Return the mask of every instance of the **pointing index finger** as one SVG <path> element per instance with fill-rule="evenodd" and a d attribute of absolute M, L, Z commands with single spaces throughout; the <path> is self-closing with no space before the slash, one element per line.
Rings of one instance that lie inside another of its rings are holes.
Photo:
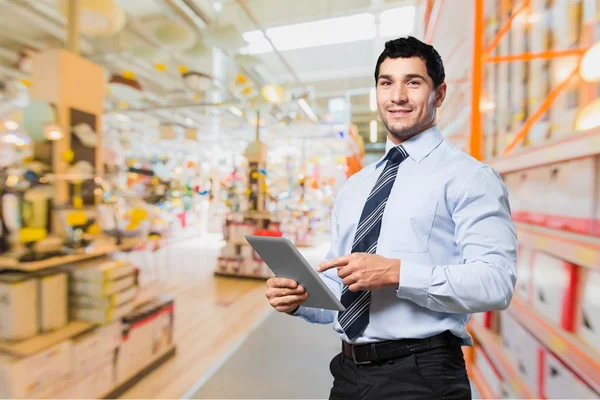
<path fill-rule="evenodd" d="M 347 265 L 349 261 L 348 258 L 350 256 L 344 256 L 340 257 L 334 258 L 319 265 L 317 269 L 318 272 L 323 272 L 332 268 L 337 267 L 341 267 Z"/>

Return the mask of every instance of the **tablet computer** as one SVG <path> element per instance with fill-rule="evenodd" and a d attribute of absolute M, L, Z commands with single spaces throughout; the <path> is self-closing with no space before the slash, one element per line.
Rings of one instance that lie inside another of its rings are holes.
<path fill-rule="evenodd" d="M 342 311 L 346 309 L 331 291 L 315 271 L 289 239 L 281 237 L 273 237 L 245 235 L 247 240 L 275 275 L 277 277 L 286 278 L 294 280 L 304 287 L 309 296 L 302 306 Z"/>

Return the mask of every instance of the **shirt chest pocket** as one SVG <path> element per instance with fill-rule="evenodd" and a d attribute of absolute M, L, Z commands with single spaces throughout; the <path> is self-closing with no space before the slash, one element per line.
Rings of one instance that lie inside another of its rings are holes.
<path fill-rule="evenodd" d="M 409 253 L 424 253 L 428 251 L 431 234 L 438 207 L 438 201 L 434 197 L 429 199 L 409 204 L 388 204 L 384 213 L 382 228 L 383 237 L 379 237 L 383 240 L 382 246 L 388 250 Z"/>

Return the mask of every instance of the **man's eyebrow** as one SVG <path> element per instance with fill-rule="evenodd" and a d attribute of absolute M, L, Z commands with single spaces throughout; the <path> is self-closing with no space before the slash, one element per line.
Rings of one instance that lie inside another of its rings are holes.
<path fill-rule="evenodd" d="M 418 78 L 424 80 L 422 81 L 426 81 L 426 80 L 422 75 L 418 74 L 407 74 L 404 78 L 408 80 Z"/>
<path fill-rule="evenodd" d="M 404 80 L 408 80 L 418 78 L 424 80 L 422 81 L 426 81 L 425 77 L 419 74 L 407 74 L 404 78 Z M 388 74 L 384 74 L 379 76 L 378 80 L 393 80 L 392 76 Z"/>

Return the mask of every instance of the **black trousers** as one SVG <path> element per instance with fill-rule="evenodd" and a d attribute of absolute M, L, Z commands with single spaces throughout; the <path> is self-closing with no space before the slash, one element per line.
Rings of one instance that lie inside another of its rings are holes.
<path fill-rule="evenodd" d="M 357 365 L 350 359 L 340 353 L 330 362 L 330 370 L 334 378 L 334 382 L 330 395 L 330 400 L 350 400 L 354 399 L 369 400 L 382 399 L 431 400 L 435 399 L 454 400 L 464 400 L 471 399 L 471 388 L 462 351 L 459 344 L 450 344 L 449 346 L 432 349 L 385 362 L 365 365 Z"/>

